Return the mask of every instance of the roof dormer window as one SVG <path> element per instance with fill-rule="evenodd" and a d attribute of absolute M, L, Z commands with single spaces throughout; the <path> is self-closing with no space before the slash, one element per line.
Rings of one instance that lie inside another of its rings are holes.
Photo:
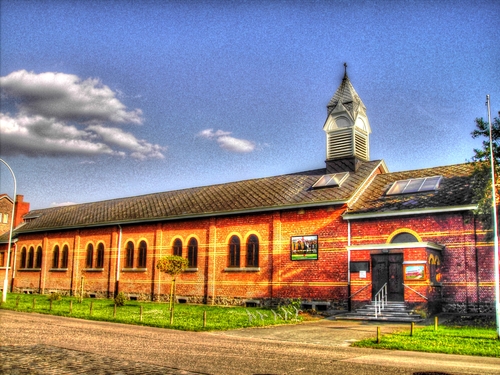
<path fill-rule="evenodd" d="M 431 176 L 433 177 L 420 178 L 401 180 L 396 181 L 390 188 L 385 195 L 393 195 L 413 193 L 430 191 L 438 189 L 442 176 Z"/>
<path fill-rule="evenodd" d="M 312 187 L 314 189 L 328 187 L 340 187 L 342 183 L 346 180 L 349 175 L 349 172 L 342 172 L 344 173 L 327 174 L 322 176 Z"/>

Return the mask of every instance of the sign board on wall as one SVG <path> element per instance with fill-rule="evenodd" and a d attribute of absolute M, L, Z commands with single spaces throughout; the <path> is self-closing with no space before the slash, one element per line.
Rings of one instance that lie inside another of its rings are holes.
<path fill-rule="evenodd" d="M 303 236 L 295 236 L 291 237 L 290 245 L 291 247 L 291 260 L 318 260 L 318 235 L 305 235 Z"/>

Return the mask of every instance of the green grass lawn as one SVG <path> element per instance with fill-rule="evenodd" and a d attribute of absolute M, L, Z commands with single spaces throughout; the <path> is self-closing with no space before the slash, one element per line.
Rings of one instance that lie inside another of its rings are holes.
<path fill-rule="evenodd" d="M 413 336 L 410 336 L 410 329 L 381 336 L 380 344 L 374 339 L 369 339 L 360 341 L 353 344 L 352 346 L 384 349 L 418 351 L 440 353 L 496 357 L 500 357 L 500 340 L 496 340 L 496 332 L 494 328 L 471 327 L 453 327 L 440 325 L 436 332 L 433 326 L 420 328 L 420 327 L 415 328 Z"/>
<path fill-rule="evenodd" d="M 174 311 L 174 323 L 170 325 L 170 317 L 169 304 L 165 303 L 134 301 L 127 301 L 125 306 L 117 307 L 115 316 L 115 308 L 113 299 L 98 299 L 86 298 L 80 303 L 78 298 L 66 297 L 52 303 L 52 310 L 47 295 L 38 295 L 16 294 L 9 293 L 6 303 L 2 304 L 0 308 L 26 312 L 33 312 L 85 319 L 114 322 L 193 331 L 206 331 L 235 329 L 249 327 L 259 327 L 283 324 L 294 324 L 304 319 L 291 307 L 286 307 L 287 313 L 281 308 L 272 310 L 261 308 L 227 307 L 204 305 L 198 305 L 176 304 Z M 204 324 L 204 313 L 206 317 L 206 324 Z M 142 321 L 141 318 L 141 305 L 142 307 Z"/>

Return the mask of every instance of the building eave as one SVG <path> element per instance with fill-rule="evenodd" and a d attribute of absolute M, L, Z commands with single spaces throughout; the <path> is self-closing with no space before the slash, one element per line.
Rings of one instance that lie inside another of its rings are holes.
<path fill-rule="evenodd" d="M 386 212 L 379 212 L 357 213 L 344 213 L 342 216 L 344 220 L 353 220 L 368 219 L 377 218 L 396 217 L 400 216 L 421 215 L 454 212 L 466 211 L 470 211 L 477 210 L 478 207 L 477 204 L 469 204 L 471 205 L 438 207 L 417 209 L 406 210 L 402 210 Z"/>
<path fill-rule="evenodd" d="M 437 244 L 433 242 L 408 242 L 406 243 L 395 243 L 373 244 L 355 245 L 347 246 L 347 249 L 352 251 L 361 250 L 387 250 L 395 249 L 418 248 L 427 248 L 441 251 L 446 247 L 443 245 Z"/>

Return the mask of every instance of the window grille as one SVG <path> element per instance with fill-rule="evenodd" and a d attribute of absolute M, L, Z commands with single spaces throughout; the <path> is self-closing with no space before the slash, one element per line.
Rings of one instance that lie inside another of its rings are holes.
<path fill-rule="evenodd" d="M 59 247 L 60 246 L 56 245 L 53 252 L 53 257 L 52 268 L 59 268 Z"/>
<path fill-rule="evenodd" d="M 145 241 L 141 241 L 139 245 L 139 250 L 138 267 L 141 268 L 146 268 L 147 258 L 147 245 Z"/>
<path fill-rule="evenodd" d="M 232 236 L 230 240 L 229 247 L 229 267 L 240 267 L 240 239 L 236 236 Z"/>
<path fill-rule="evenodd" d="M 182 256 L 182 242 L 180 239 L 176 239 L 174 242 L 173 247 L 173 255 L 176 256 Z"/>
<path fill-rule="evenodd" d="M 197 266 L 197 262 L 198 244 L 197 240 L 195 238 L 191 238 L 189 241 L 188 246 L 188 267 L 191 268 L 196 268 Z"/>
<path fill-rule="evenodd" d="M 133 268 L 134 264 L 133 260 L 134 258 L 134 246 L 132 242 L 130 240 L 127 244 L 126 253 L 126 268 Z"/>
<path fill-rule="evenodd" d="M 93 246 L 92 244 L 88 244 L 87 248 L 86 259 L 86 268 L 92 268 L 93 264 Z"/>
<path fill-rule="evenodd" d="M 259 265 L 259 242 L 257 236 L 253 235 L 252 235 L 248 238 L 247 245 L 247 267 L 258 267 Z"/>

